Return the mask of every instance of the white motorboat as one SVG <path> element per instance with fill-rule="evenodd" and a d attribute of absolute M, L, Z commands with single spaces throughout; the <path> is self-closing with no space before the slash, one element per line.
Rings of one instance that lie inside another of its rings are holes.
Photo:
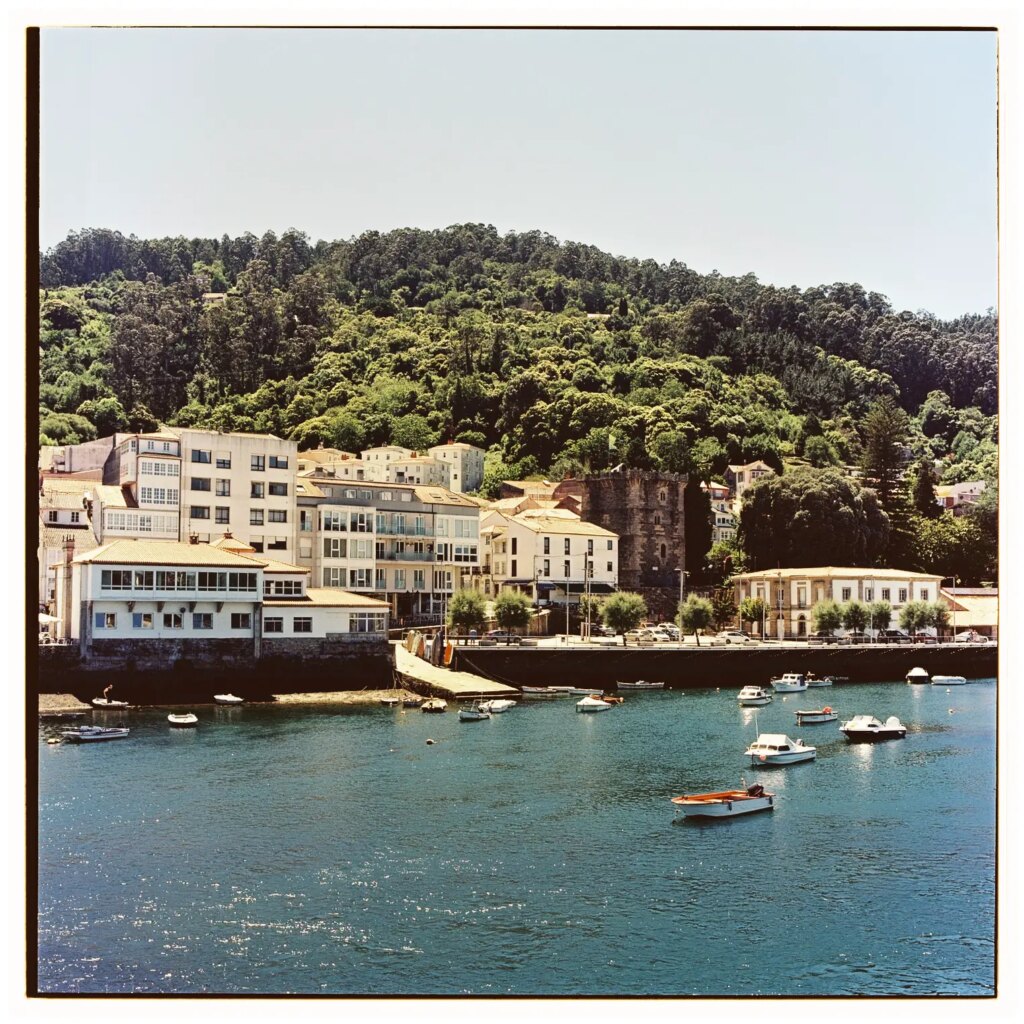
<path fill-rule="evenodd" d="M 965 677 L 961 676 L 956 676 L 936 675 L 931 677 L 930 681 L 932 685 L 940 685 L 951 686 L 966 685 L 967 681 Z"/>
<path fill-rule="evenodd" d="M 91 725 L 83 725 L 75 729 L 62 730 L 61 735 L 67 741 L 76 743 L 95 742 L 123 738 L 129 736 L 129 728 L 102 727 Z"/>
<path fill-rule="evenodd" d="M 480 702 L 479 708 L 492 714 L 502 713 L 516 706 L 516 701 L 509 699 L 498 698 Z"/>
<path fill-rule="evenodd" d="M 774 794 L 765 791 L 763 787 L 755 784 L 745 789 L 677 796 L 671 799 L 676 806 L 677 815 L 681 812 L 685 817 L 705 817 L 714 818 L 731 817 L 763 810 L 772 810 L 774 806 Z"/>
<path fill-rule="evenodd" d="M 602 688 L 573 687 L 567 691 L 570 696 L 577 696 L 581 697 L 586 696 L 600 696 L 604 692 Z"/>
<path fill-rule="evenodd" d="M 830 675 L 819 677 L 813 673 L 807 673 L 805 677 L 808 688 L 832 686 L 835 681 L 834 677 Z"/>
<path fill-rule="evenodd" d="M 196 715 L 192 713 L 176 714 L 172 713 L 167 716 L 167 720 L 172 726 L 181 727 L 190 727 L 198 724 L 198 719 Z"/>
<path fill-rule="evenodd" d="M 737 700 L 741 706 L 759 706 L 766 705 L 772 702 L 774 696 L 761 687 L 755 686 L 744 686 L 738 694 Z"/>
<path fill-rule="evenodd" d="M 553 685 L 547 688 L 561 693 L 571 695 L 574 693 L 578 692 L 575 687 L 563 685 Z"/>
<path fill-rule="evenodd" d="M 888 740 L 905 738 L 907 730 L 896 716 L 890 716 L 884 724 L 874 717 L 869 715 L 858 715 L 843 724 L 840 728 L 849 742 L 876 742 Z"/>
<path fill-rule="evenodd" d="M 400 698 L 393 696 L 384 696 L 379 699 L 379 703 L 383 706 L 392 708 L 398 706 L 401 702 Z"/>
<path fill-rule="evenodd" d="M 783 676 L 774 678 L 770 680 L 770 684 L 776 692 L 799 692 L 808 689 L 808 683 L 803 673 L 784 673 Z"/>
<path fill-rule="evenodd" d="M 799 710 L 795 711 L 796 720 L 798 725 L 813 724 L 822 724 L 835 721 L 837 720 L 837 713 L 829 705 L 817 710 Z"/>
<path fill-rule="evenodd" d="M 459 709 L 458 716 L 460 721 L 482 721 L 490 718 L 490 712 L 481 708 L 476 703 L 469 708 Z"/>
<path fill-rule="evenodd" d="M 554 698 L 562 696 L 562 691 L 553 688 L 549 686 L 537 687 L 525 685 L 521 687 L 522 696 L 532 698 Z"/>
<path fill-rule="evenodd" d="M 916 684 L 923 684 L 929 682 L 929 674 L 924 668 L 918 667 L 914 667 L 907 673 L 906 678 L 907 683 Z"/>
<path fill-rule="evenodd" d="M 420 708 L 423 713 L 444 713 L 447 708 L 447 702 L 441 698 L 433 697 L 424 701 Z"/>
<path fill-rule="evenodd" d="M 591 713 L 610 710 L 612 705 L 604 701 L 590 696 L 588 696 L 577 702 L 575 706 L 577 712 L 584 712 Z"/>
<path fill-rule="evenodd" d="M 244 699 L 233 694 L 227 693 L 229 694 L 222 694 L 214 695 L 214 699 L 215 703 L 223 705 L 238 705 L 244 703 Z"/>
<path fill-rule="evenodd" d="M 652 690 L 657 689 L 663 689 L 665 685 L 664 681 L 658 682 L 654 682 L 643 680 L 639 680 L 631 682 L 617 682 L 616 686 L 619 689 Z"/>
<path fill-rule="evenodd" d="M 91 704 L 95 707 L 103 709 L 117 709 L 129 707 L 129 702 L 110 699 L 101 697 L 92 699 Z"/>
<path fill-rule="evenodd" d="M 816 747 L 803 745 L 802 740 L 794 740 L 783 734 L 760 734 L 744 753 L 750 757 L 752 765 L 785 765 L 814 759 L 816 755 Z"/>

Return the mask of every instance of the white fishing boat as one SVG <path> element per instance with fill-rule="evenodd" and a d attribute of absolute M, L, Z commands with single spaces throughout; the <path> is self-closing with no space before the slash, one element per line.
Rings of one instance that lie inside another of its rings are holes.
<path fill-rule="evenodd" d="M 575 706 L 577 712 L 582 712 L 591 713 L 610 710 L 612 705 L 604 701 L 590 696 L 588 696 L 577 702 Z"/>
<path fill-rule="evenodd" d="M 602 688 L 573 687 L 568 689 L 567 692 L 570 696 L 600 696 L 604 692 Z"/>
<path fill-rule="evenodd" d="M 907 730 L 896 716 L 890 716 L 884 724 L 878 719 L 869 715 L 858 715 L 843 724 L 840 728 L 849 742 L 875 742 L 905 738 Z"/>
<path fill-rule="evenodd" d="M 425 698 L 418 696 L 404 698 L 402 702 L 404 708 L 417 708 L 421 707 L 425 700 Z"/>
<path fill-rule="evenodd" d="M 181 727 L 190 727 L 198 724 L 198 719 L 196 715 L 192 713 L 177 714 L 173 713 L 167 716 L 167 720 L 172 726 Z"/>
<path fill-rule="evenodd" d="M 424 701 L 420 708 L 423 713 L 444 713 L 447 708 L 447 702 L 440 698 L 433 697 Z"/>
<path fill-rule="evenodd" d="M 953 686 L 966 685 L 967 681 L 965 677 L 959 676 L 936 675 L 931 677 L 930 681 L 932 685 L 938 685 Z"/>
<path fill-rule="evenodd" d="M 654 682 L 643 680 L 631 681 L 621 681 L 616 684 L 618 689 L 650 690 L 659 689 L 663 689 L 665 685 L 664 681 L 658 682 Z"/>
<path fill-rule="evenodd" d="M 555 698 L 562 696 L 562 692 L 549 686 L 537 687 L 521 685 L 522 696 L 530 698 Z"/>
<path fill-rule="evenodd" d="M 516 701 L 509 699 L 497 698 L 478 703 L 479 708 L 493 714 L 502 713 L 516 706 Z"/>
<path fill-rule="evenodd" d="M 482 721 L 490 718 L 490 712 L 481 708 L 479 705 L 475 704 L 468 708 L 459 709 L 458 716 L 460 721 Z"/>
<path fill-rule="evenodd" d="M 223 705 L 238 705 L 244 703 L 244 698 L 235 695 L 230 693 L 213 695 L 215 703 Z"/>
<path fill-rule="evenodd" d="M 837 713 L 829 705 L 817 710 L 798 710 L 794 712 L 798 725 L 821 724 L 832 722 L 837 720 Z"/>
<path fill-rule="evenodd" d="M 565 685 L 553 685 L 547 688 L 565 694 L 571 695 L 579 691 L 574 687 Z"/>
<path fill-rule="evenodd" d="M 110 699 L 101 697 L 92 699 L 91 703 L 94 707 L 102 709 L 117 709 L 129 707 L 129 702 Z"/>
<path fill-rule="evenodd" d="M 813 673 L 806 673 L 805 680 L 809 688 L 832 686 L 835 681 L 834 677 L 830 675 L 819 677 Z"/>
<path fill-rule="evenodd" d="M 773 699 L 773 695 L 761 687 L 757 686 L 744 686 L 738 694 L 737 699 L 740 705 L 745 706 L 762 706 L 771 703 Z"/>
<path fill-rule="evenodd" d="M 753 765 L 785 765 L 814 759 L 816 755 L 816 747 L 803 745 L 802 740 L 794 740 L 783 734 L 760 734 L 745 752 L 745 756 L 749 756 Z"/>
<path fill-rule="evenodd" d="M 96 742 L 124 738 L 129 735 L 129 728 L 123 728 L 103 727 L 91 725 L 82 725 L 75 729 L 62 730 L 61 735 L 66 741 L 75 743 Z"/>
<path fill-rule="evenodd" d="M 766 810 L 772 810 L 774 806 L 774 794 L 765 791 L 763 787 L 755 784 L 744 789 L 699 794 L 683 795 L 672 798 L 672 802 L 676 805 L 676 812 L 688 817 L 701 817 L 716 818 L 731 817 Z"/>
<path fill-rule="evenodd" d="M 803 673 L 785 673 L 780 677 L 772 678 L 769 683 L 776 692 L 799 692 L 808 689 L 808 684 L 806 678 Z"/>
<path fill-rule="evenodd" d="M 923 684 L 929 682 L 929 674 L 924 668 L 918 667 L 914 667 L 907 673 L 906 678 L 907 683 L 914 684 Z"/>

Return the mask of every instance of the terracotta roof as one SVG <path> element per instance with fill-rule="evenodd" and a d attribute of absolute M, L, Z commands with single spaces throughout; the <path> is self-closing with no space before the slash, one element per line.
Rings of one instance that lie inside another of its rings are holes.
<path fill-rule="evenodd" d="M 336 588 L 308 588 L 304 598 L 265 598 L 263 608 L 265 613 L 273 608 L 282 607 L 296 608 L 307 607 L 349 607 L 385 610 L 390 608 L 388 602 Z"/>
<path fill-rule="evenodd" d="M 176 541 L 117 539 L 73 560 L 77 563 L 155 565 L 175 565 L 208 567 L 253 568 L 253 560 L 206 544 L 189 544 Z"/>
<path fill-rule="evenodd" d="M 929 574 L 886 568 L 840 567 L 819 567 L 772 569 L 736 574 L 731 578 L 735 580 L 776 579 L 781 575 L 785 579 L 824 578 L 861 579 L 884 581 L 889 580 L 941 580 L 937 574 Z"/>

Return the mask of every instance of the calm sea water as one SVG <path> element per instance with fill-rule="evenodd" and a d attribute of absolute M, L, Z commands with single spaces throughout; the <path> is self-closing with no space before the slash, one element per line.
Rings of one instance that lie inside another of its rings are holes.
<path fill-rule="evenodd" d="M 169 993 L 837 995 L 994 993 L 996 683 L 989 679 L 953 689 L 895 683 L 810 690 L 756 711 L 760 732 L 787 732 L 819 747 L 816 762 L 753 770 L 741 755 L 755 731 L 755 710 L 738 708 L 734 690 L 627 694 L 626 704 L 596 716 L 574 713 L 573 698 L 526 704 L 482 723 L 387 709 L 201 708 L 198 730 L 172 730 L 160 710 L 129 713 L 130 739 L 97 745 L 46 745 L 56 728 L 41 727 L 39 758 L 39 989 L 46 992 Z M 739 785 L 742 775 L 777 792 L 776 811 L 722 822 L 674 822 L 671 795 Z M 849 746 L 834 725 L 795 727 L 793 710 L 829 703 L 841 714 L 899 715 L 910 730 L 903 742 Z"/>

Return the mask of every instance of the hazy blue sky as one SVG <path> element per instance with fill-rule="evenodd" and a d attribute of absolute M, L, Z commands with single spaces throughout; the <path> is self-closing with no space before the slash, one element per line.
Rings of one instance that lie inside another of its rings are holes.
<path fill-rule="evenodd" d="M 501 231 L 539 229 L 625 256 L 682 261 L 701 273 L 754 274 L 763 282 L 802 286 L 851 280 L 887 295 L 898 309 L 927 309 L 944 318 L 982 310 L 996 303 L 996 38 L 994 33 L 449 31 L 60 29 L 43 31 L 41 66 L 41 243 L 45 249 L 82 227 L 106 227 L 141 236 L 209 236 L 298 228 L 314 239 L 348 238 L 368 229 L 431 228 L 467 221 L 492 223 Z"/>

